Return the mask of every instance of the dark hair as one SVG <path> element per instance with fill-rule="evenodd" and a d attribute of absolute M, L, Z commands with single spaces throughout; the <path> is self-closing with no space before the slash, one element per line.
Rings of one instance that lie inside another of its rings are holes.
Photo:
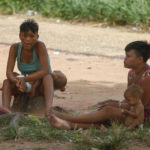
<path fill-rule="evenodd" d="M 143 94 L 143 90 L 139 85 L 133 84 L 129 86 L 124 93 L 125 96 L 128 92 L 131 96 L 132 96 L 136 98 L 140 98 L 141 99 Z"/>
<path fill-rule="evenodd" d="M 144 62 L 148 62 L 147 61 L 150 57 L 150 44 L 147 43 L 147 41 L 135 41 L 130 43 L 125 47 L 125 51 L 127 52 L 131 50 L 134 50 L 137 56 L 142 56 L 144 61 Z"/>
<path fill-rule="evenodd" d="M 37 23 L 32 19 L 28 19 L 24 21 L 20 26 L 20 32 L 26 32 L 31 31 L 35 34 L 36 33 L 38 33 L 38 28 L 39 28 Z"/>
<path fill-rule="evenodd" d="M 55 70 L 52 75 L 53 76 L 54 86 L 55 89 L 60 89 L 65 88 L 65 87 L 67 83 L 67 79 L 65 75 L 60 71 Z"/>

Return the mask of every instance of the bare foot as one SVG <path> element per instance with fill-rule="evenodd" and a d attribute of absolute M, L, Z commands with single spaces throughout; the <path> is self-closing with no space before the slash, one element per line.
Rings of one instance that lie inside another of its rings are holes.
<path fill-rule="evenodd" d="M 102 124 L 101 123 L 100 128 L 103 132 L 106 132 L 107 130 L 107 128 Z"/>
<path fill-rule="evenodd" d="M 56 115 L 51 115 L 50 122 L 50 124 L 57 128 L 61 129 L 65 129 L 70 130 L 71 128 L 71 127 L 68 122 L 55 116 Z"/>

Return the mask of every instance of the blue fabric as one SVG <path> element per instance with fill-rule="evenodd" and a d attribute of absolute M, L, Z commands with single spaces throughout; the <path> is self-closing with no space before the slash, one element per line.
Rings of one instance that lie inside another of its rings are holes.
<path fill-rule="evenodd" d="M 41 70 L 41 66 L 40 61 L 36 54 L 36 50 L 34 45 L 33 54 L 33 59 L 32 63 L 28 64 L 25 64 L 21 63 L 20 58 L 22 49 L 22 45 L 20 42 L 17 55 L 17 63 L 19 71 L 24 75 L 25 75 L 25 76 L 35 72 L 39 70 Z M 49 55 L 48 57 L 48 61 L 50 70 L 50 72 L 52 72 L 52 68 L 51 70 Z"/>

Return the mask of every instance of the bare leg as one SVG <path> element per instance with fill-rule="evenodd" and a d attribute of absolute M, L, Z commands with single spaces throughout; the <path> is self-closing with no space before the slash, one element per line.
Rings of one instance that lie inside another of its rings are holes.
<path fill-rule="evenodd" d="M 17 89 L 14 83 L 11 82 L 7 79 L 6 78 L 3 82 L 2 93 L 2 106 L 7 109 L 10 110 L 10 105 L 12 93 L 11 91 L 15 89 L 16 89 L 17 92 Z M 18 73 L 14 72 L 13 71 L 14 76 L 20 75 Z"/>
<path fill-rule="evenodd" d="M 134 129 L 136 127 L 140 125 L 140 121 L 136 120 L 137 121 L 133 121 L 132 125 L 131 123 L 130 126 L 128 127 L 129 131 L 130 129 Z"/>
<path fill-rule="evenodd" d="M 121 109 L 109 106 L 108 106 L 106 107 L 105 107 L 99 111 L 92 112 L 87 114 L 76 116 L 70 116 L 56 112 L 54 112 L 55 115 L 60 118 L 64 120 L 65 120 L 75 123 L 94 123 L 106 121 L 111 120 L 122 120 L 122 114 Z"/>
<path fill-rule="evenodd" d="M 53 100 L 54 89 L 53 88 L 53 80 L 50 74 L 45 76 L 44 77 L 42 81 L 42 89 L 41 90 L 43 91 L 41 91 L 43 94 L 45 99 L 46 111 L 46 116 L 50 117 L 52 104 Z"/>
<path fill-rule="evenodd" d="M 74 129 L 80 129 L 80 128 L 84 129 L 88 129 L 90 127 L 94 126 L 95 127 L 99 127 L 100 129 L 100 126 L 95 124 L 92 124 L 88 123 L 90 124 L 82 123 L 73 123 L 62 119 L 57 117 L 54 115 L 51 116 L 50 124 L 56 127 L 56 128 L 63 129 L 71 130 Z"/>
<path fill-rule="evenodd" d="M 102 124 L 101 123 L 100 128 L 101 130 L 105 132 L 107 131 L 107 128 Z"/>
<path fill-rule="evenodd" d="M 10 109 L 11 95 L 11 86 L 12 82 L 11 84 L 10 82 L 7 78 L 6 81 L 5 79 L 3 83 L 2 94 L 2 106 L 5 108 Z"/>

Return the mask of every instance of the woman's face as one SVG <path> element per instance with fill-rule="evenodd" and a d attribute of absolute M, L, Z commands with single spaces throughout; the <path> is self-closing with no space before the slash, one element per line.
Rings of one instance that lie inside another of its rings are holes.
<path fill-rule="evenodd" d="M 38 35 L 37 33 L 33 33 L 32 31 L 29 31 L 25 32 L 21 32 L 19 36 L 20 36 L 20 39 L 22 43 L 24 49 L 25 48 L 27 50 L 28 50 L 32 49 L 39 36 Z"/>
<path fill-rule="evenodd" d="M 126 52 L 126 55 L 124 59 L 124 67 L 127 68 L 132 68 L 133 69 L 138 67 L 141 62 L 141 56 L 137 56 L 134 50 L 129 50 L 131 51 Z"/>

